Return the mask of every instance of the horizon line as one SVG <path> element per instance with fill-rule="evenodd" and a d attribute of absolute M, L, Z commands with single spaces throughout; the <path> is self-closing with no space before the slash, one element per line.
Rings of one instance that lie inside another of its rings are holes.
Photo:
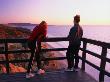
<path fill-rule="evenodd" d="M 19 22 L 15 22 L 9 23 L 11 22 L 7 23 L 0 23 L 1 24 L 7 25 L 8 23 L 8 25 L 11 24 L 27 24 L 34 25 L 38 25 L 40 23 L 36 23 L 24 22 L 25 23 Z M 98 26 L 99 25 L 106 26 L 104 25 L 109 26 L 110 26 L 110 24 L 79 24 L 82 25 L 92 25 L 90 26 L 94 25 L 92 26 L 97 25 Z M 58 26 L 63 25 L 70 25 L 70 26 L 75 24 L 47 24 L 50 25 L 54 25 L 52 26 L 56 25 L 60 25 Z"/>

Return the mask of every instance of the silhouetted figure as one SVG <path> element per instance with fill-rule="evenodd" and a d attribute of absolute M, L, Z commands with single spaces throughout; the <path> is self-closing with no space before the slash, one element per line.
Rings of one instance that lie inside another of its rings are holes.
<path fill-rule="evenodd" d="M 75 71 L 73 70 L 78 71 L 78 67 L 79 59 L 78 54 L 81 42 L 82 34 L 83 36 L 83 31 L 80 25 L 79 24 L 80 20 L 80 16 L 79 15 L 75 15 L 77 16 L 74 16 L 74 25 L 70 30 L 68 37 L 69 41 L 69 44 L 66 55 L 68 64 L 68 68 L 67 71 Z M 75 64 L 74 62 L 75 60 Z"/>
<path fill-rule="evenodd" d="M 28 40 L 28 45 L 31 50 L 31 55 L 30 60 L 28 66 L 27 75 L 26 73 L 26 78 L 29 78 L 34 76 L 35 75 L 30 72 L 30 71 L 32 63 L 33 57 L 34 59 L 34 55 L 35 53 L 35 57 L 37 62 L 38 72 L 36 73 L 41 74 L 46 72 L 42 69 L 41 64 L 41 62 L 39 52 L 40 54 L 40 48 L 41 42 L 45 37 L 46 39 L 47 29 L 47 23 L 44 21 L 42 21 L 39 25 L 34 28 Z M 37 42 L 37 48 L 36 45 L 36 40 Z"/>

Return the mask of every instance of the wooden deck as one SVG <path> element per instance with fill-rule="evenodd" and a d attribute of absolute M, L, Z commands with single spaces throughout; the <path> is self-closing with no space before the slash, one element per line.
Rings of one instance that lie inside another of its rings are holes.
<path fill-rule="evenodd" d="M 9 74 L 1 74 L 0 77 L 0 82 L 98 82 L 95 80 L 90 76 L 86 73 L 82 71 L 77 72 L 73 72 L 59 71 L 50 71 L 52 72 L 46 72 L 44 75 L 40 75 L 36 74 L 36 76 L 32 78 L 28 79 L 25 78 L 25 73 L 21 73 Z"/>

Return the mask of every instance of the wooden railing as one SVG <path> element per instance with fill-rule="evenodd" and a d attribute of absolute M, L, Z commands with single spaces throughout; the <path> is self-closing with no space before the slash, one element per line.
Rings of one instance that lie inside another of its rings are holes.
<path fill-rule="evenodd" d="M 82 64 L 81 69 L 84 70 L 85 70 L 85 63 L 89 64 L 91 66 L 96 69 L 100 71 L 99 78 L 99 82 L 104 82 L 104 76 L 106 75 L 110 77 L 110 73 L 105 70 L 106 64 L 106 62 L 109 62 L 110 64 L 110 59 L 106 57 L 107 55 L 107 49 L 110 49 L 110 43 L 107 43 L 99 41 L 89 39 L 83 38 L 82 39 L 83 47 L 79 49 L 82 51 L 82 57 L 80 56 L 78 57 L 82 60 Z M 4 51 L 0 51 L 0 54 L 5 54 L 5 56 L 6 60 L 4 61 L 0 61 L 0 64 L 6 64 L 6 69 L 8 74 L 9 72 L 9 63 L 18 63 L 25 62 L 29 62 L 29 59 L 21 60 L 9 60 L 8 58 L 8 54 L 13 53 L 30 53 L 30 50 L 17 50 L 9 51 L 8 47 L 8 43 L 26 43 L 27 41 L 27 39 L 0 39 L 0 43 L 4 43 L 5 45 Z M 96 45 L 102 47 L 102 51 L 101 54 L 98 54 L 91 51 L 87 50 L 87 46 L 88 42 L 90 44 Z M 100 59 L 101 60 L 100 65 L 101 66 L 98 66 L 92 63 L 86 59 L 86 55 L 88 55 L 85 53 L 89 53 L 88 54 L 96 57 Z M 57 38 L 47 38 L 42 42 L 56 42 L 63 41 L 67 41 L 69 40 L 65 37 L 61 37 Z M 63 51 L 68 49 L 66 48 L 54 48 L 52 49 L 41 49 L 41 52 L 54 51 Z M 47 58 L 42 61 L 57 60 L 62 60 L 67 58 L 65 57 L 57 57 L 53 58 Z"/>

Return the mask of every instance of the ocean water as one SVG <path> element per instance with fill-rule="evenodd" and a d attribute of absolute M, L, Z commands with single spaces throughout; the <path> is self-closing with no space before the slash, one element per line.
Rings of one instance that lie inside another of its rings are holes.
<path fill-rule="evenodd" d="M 84 33 L 83 37 L 90 38 L 91 39 L 98 40 L 110 43 L 110 39 L 107 37 L 110 37 L 110 31 L 109 33 L 110 27 L 110 25 L 82 25 L 82 26 Z M 48 30 L 47 34 L 48 32 L 47 36 L 50 37 L 64 37 L 68 35 L 69 31 L 72 26 L 70 25 L 52 25 L 54 26 L 50 25 L 52 26 L 48 26 Z M 36 25 L 32 26 L 20 26 L 22 27 L 30 29 L 32 31 L 35 26 Z"/>
<path fill-rule="evenodd" d="M 109 39 L 110 35 L 110 31 L 109 33 L 110 29 L 110 26 L 108 25 L 82 25 L 83 30 L 84 34 L 83 37 L 95 40 L 98 40 L 104 42 L 110 43 L 110 37 Z M 48 26 L 48 32 L 47 37 L 67 37 L 69 33 L 70 29 L 72 26 L 70 25 L 55 25 L 53 26 Z M 90 74 L 91 76 L 97 80 L 98 80 L 99 77 L 98 76 L 99 72 L 97 70 L 86 64 L 86 72 Z M 87 44 L 87 49 L 96 53 L 101 54 L 101 49 L 102 49 L 101 47 L 90 44 Z M 98 66 L 100 66 L 100 59 L 99 59 L 88 54 L 87 55 L 87 60 L 91 61 L 93 63 Z M 68 42 L 61 41 L 63 42 L 55 42 L 57 43 L 53 42 L 49 43 L 50 45 L 54 45 L 54 47 L 68 47 Z M 106 63 L 106 69 L 109 73 L 110 71 L 110 63 Z M 33 30 L 33 28 L 36 26 L 24 26 L 22 27 L 27 28 Z M 105 82 L 110 82 L 110 77 L 105 76 Z M 106 50 L 108 51 L 107 53 L 107 57 L 110 58 L 110 49 Z M 66 55 L 65 52 L 63 52 L 61 53 L 65 56 Z M 80 52 L 80 56 L 81 54 L 83 52 Z M 82 48 L 82 45 L 81 46 Z"/>

